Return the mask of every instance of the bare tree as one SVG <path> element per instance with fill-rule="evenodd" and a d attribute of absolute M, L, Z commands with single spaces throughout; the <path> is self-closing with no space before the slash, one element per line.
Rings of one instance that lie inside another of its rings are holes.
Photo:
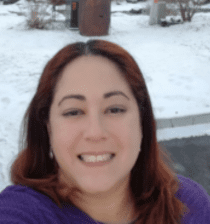
<path fill-rule="evenodd" d="M 41 0 L 43 1 L 37 0 L 26 0 L 26 8 L 25 12 L 22 13 L 25 14 L 26 18 L 26 24 L 27 28 L 32 29 L 32 28 L 39 29 L 45 29 L 46 27 L 46 25 L 50 24 L 52 21 L 52 14 L 49 13 L 50 2 L 47 0 Z M 24 10 L 19 6 L 19 8 L 22 12 Z"/>
<path fill-rule="evenodd" d="M 189 21 L 189 22 L 191 21 L 193 16 L 198 10 L 204 2 L 203 0 L 176 0 L 179 6 L 180 11 L 183 21 Z"/>
<path fill-rule="evenodd" d="M 188 21 L 190 22 L 195 13 L 199 11 L 201 7 L 206 0 L 162 0 L 165 1 L 167 5 L 169 5 L 167 9 L 170 13 L 171 14 L 175 14 L 176 16 L 178 11 L 179 12 L 182 18 L 183 22 Z"/>

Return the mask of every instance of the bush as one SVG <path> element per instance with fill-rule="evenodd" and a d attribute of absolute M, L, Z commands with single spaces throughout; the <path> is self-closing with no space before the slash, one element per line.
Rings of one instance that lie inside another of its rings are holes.
<path fill-rule="evenodd" d="M 193 16 L 198 10 L 203 3 L 203 0 L 197 0 L 199 1 L 192 0 L 194 1 L 190 0 L 177 0 L 178 3 L 180 8 L 180 11 L 183 21 L 189 21 L 189 22 L 191 21 Z"/>
<path fill-rule="evenodd" d="M 206 0 L 165 0 L 165 2 L 172 5 L 176 5 L 181 16 L 183 21 L 189 21 L 189 23 L 192 19 L 192 18 L 197 11 L 199 11 L 200 7 Z M 177 12 L 177 9 L 174 9 L 174 12 Z M 171 12 L 173 12 L 173 9 L 171 9 Z"/>
<path fill-rule="evenodd" d="M 34 1 L 29 0 L 28 2 L 27 0 L 27 8 L 28 8 L 26 17 L 26 22 L 27 28 L 31 29 L 35 28 L 36 29 L 45 29 L 46 27 L 47 24 L 48 26 L 51 22 L 52 24 L 52 14 L 50 17 L 50 13 L 47 12 L 49 8 L 53 6 L 50 6 L 50 2 L 46 1 L 47 2 L 41 2 L 37 0 L 32 0 Z"/>

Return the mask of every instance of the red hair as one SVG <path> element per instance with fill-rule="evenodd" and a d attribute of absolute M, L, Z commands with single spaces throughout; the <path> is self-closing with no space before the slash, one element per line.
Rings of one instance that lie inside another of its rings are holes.
<path fill-rule="evenodd" d="M 131 172 L 131 180 L 130 184 L 135 201 L 136 207 L 139 212 L 139 218 L 136 223 L 140 224 L 144 223 L 149 224 L 159 223 L 164 224 L 178 224 L 188 208 L 179 200 L 174 196 L 179 188 L 179 182 L 176 171 L 174 169 L 173 162 L 166 150 L 161 147 L 157 141 L 156 130 L 156 123 L 153 112 L 151 102 L 143 75 L 133 57 L 125 50 L 116 44 L 102 40 L 90 40 L 86 43 L 78 42 L 68 45 L 59 51 L 46 65 L 40 78 L 36 92 L 25 114 L 23 122 L 23 135 L 19 138 L 24 142 L 20 147 L 20 151 L 17 157 L 12 164 L 10 172 L 12 183 L 16 185 L 26 185 L 52 198 L 59 207 L 62 207 L 62 202 L 66 202 L 71 203 L 69 196 L 79 189 L 68 188 L 65 184 L 58 181 L 58 165 L 54 157 L 52 160 L 49 156 L 50 145 L 48 132 L 46 124 L 49 118 L 49 113 L 53 98 L 56 86 L 61 77 L 64 67 L 78 57 L 85 55 L 103 56 L 114 62 L 120 69 L 127 82 L 130 86 L 137 101 L 138 105 L 143 136 L 141 147 L 141 152 Z"/>

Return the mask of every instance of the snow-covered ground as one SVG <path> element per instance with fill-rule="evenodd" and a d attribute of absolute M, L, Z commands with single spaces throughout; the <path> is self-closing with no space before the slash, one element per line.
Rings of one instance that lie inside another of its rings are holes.
<path fill-rule="evenodd" d="M 35 92 L 40 75 L 47 61 L 59 50 L 67 44 L 79 41 L 85 42 L 90 39 L 101 39 L 110 41 L 120 45 L 128 51 L 134 58 L 138 64 L 144 75 L 150 95 L 156 119 L 163 118 L 170 118 L 189 115 L 210 113 L 210 13 L 198 13 L 194 15 L 192 22 L 163 28 L 158 25 L 149 26 L 149 15 L 129 15 L 124 13 L 118 12 L 111 14 L 110 32 L 108 36 L 96 37 L 89 37 L 81 36 L 78 31 L 72 31 L 68 29 L 46 30 L 24 30 L 25 16 L 18 16 L 16 12 L 20 12 L 20 8 L 16 5 L 23 2 L 22 9 L 24 11 L 24 0 L 22 0 L 12 5 L 0 5 L 0 122 L 0 191 L 6 186 L 10 184 L 8 175 L 9 167 L 14 157 L 18 152 L 18 141 L 20 125 L 25 111 Z M 188 127 L 175 129 L 158 130 L 158 136 L 159 140 L 198 135 L 205 134 L 210 134 L 210 125 L 196 125 L 193 129 Z M 144 8 L 147 3 L 141 2 L 134 4 L 129 4 L 125 2 L 119 5 L 112 1 L 111 11 L 128 11 L 131 9 L 137 9 Z M 61 15 L 56 16 L 61 20 L 66 19 Z M 210 8 L 209 4 L 204 6 L 204 8 Z"/>

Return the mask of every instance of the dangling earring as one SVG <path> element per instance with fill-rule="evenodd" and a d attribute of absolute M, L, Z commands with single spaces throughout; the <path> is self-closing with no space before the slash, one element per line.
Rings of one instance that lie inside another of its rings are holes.
<path fill-rule="evenodd" d="M 50 148 L 49 156 L 52 160 L 54 156 L 52 150 Z"/>

